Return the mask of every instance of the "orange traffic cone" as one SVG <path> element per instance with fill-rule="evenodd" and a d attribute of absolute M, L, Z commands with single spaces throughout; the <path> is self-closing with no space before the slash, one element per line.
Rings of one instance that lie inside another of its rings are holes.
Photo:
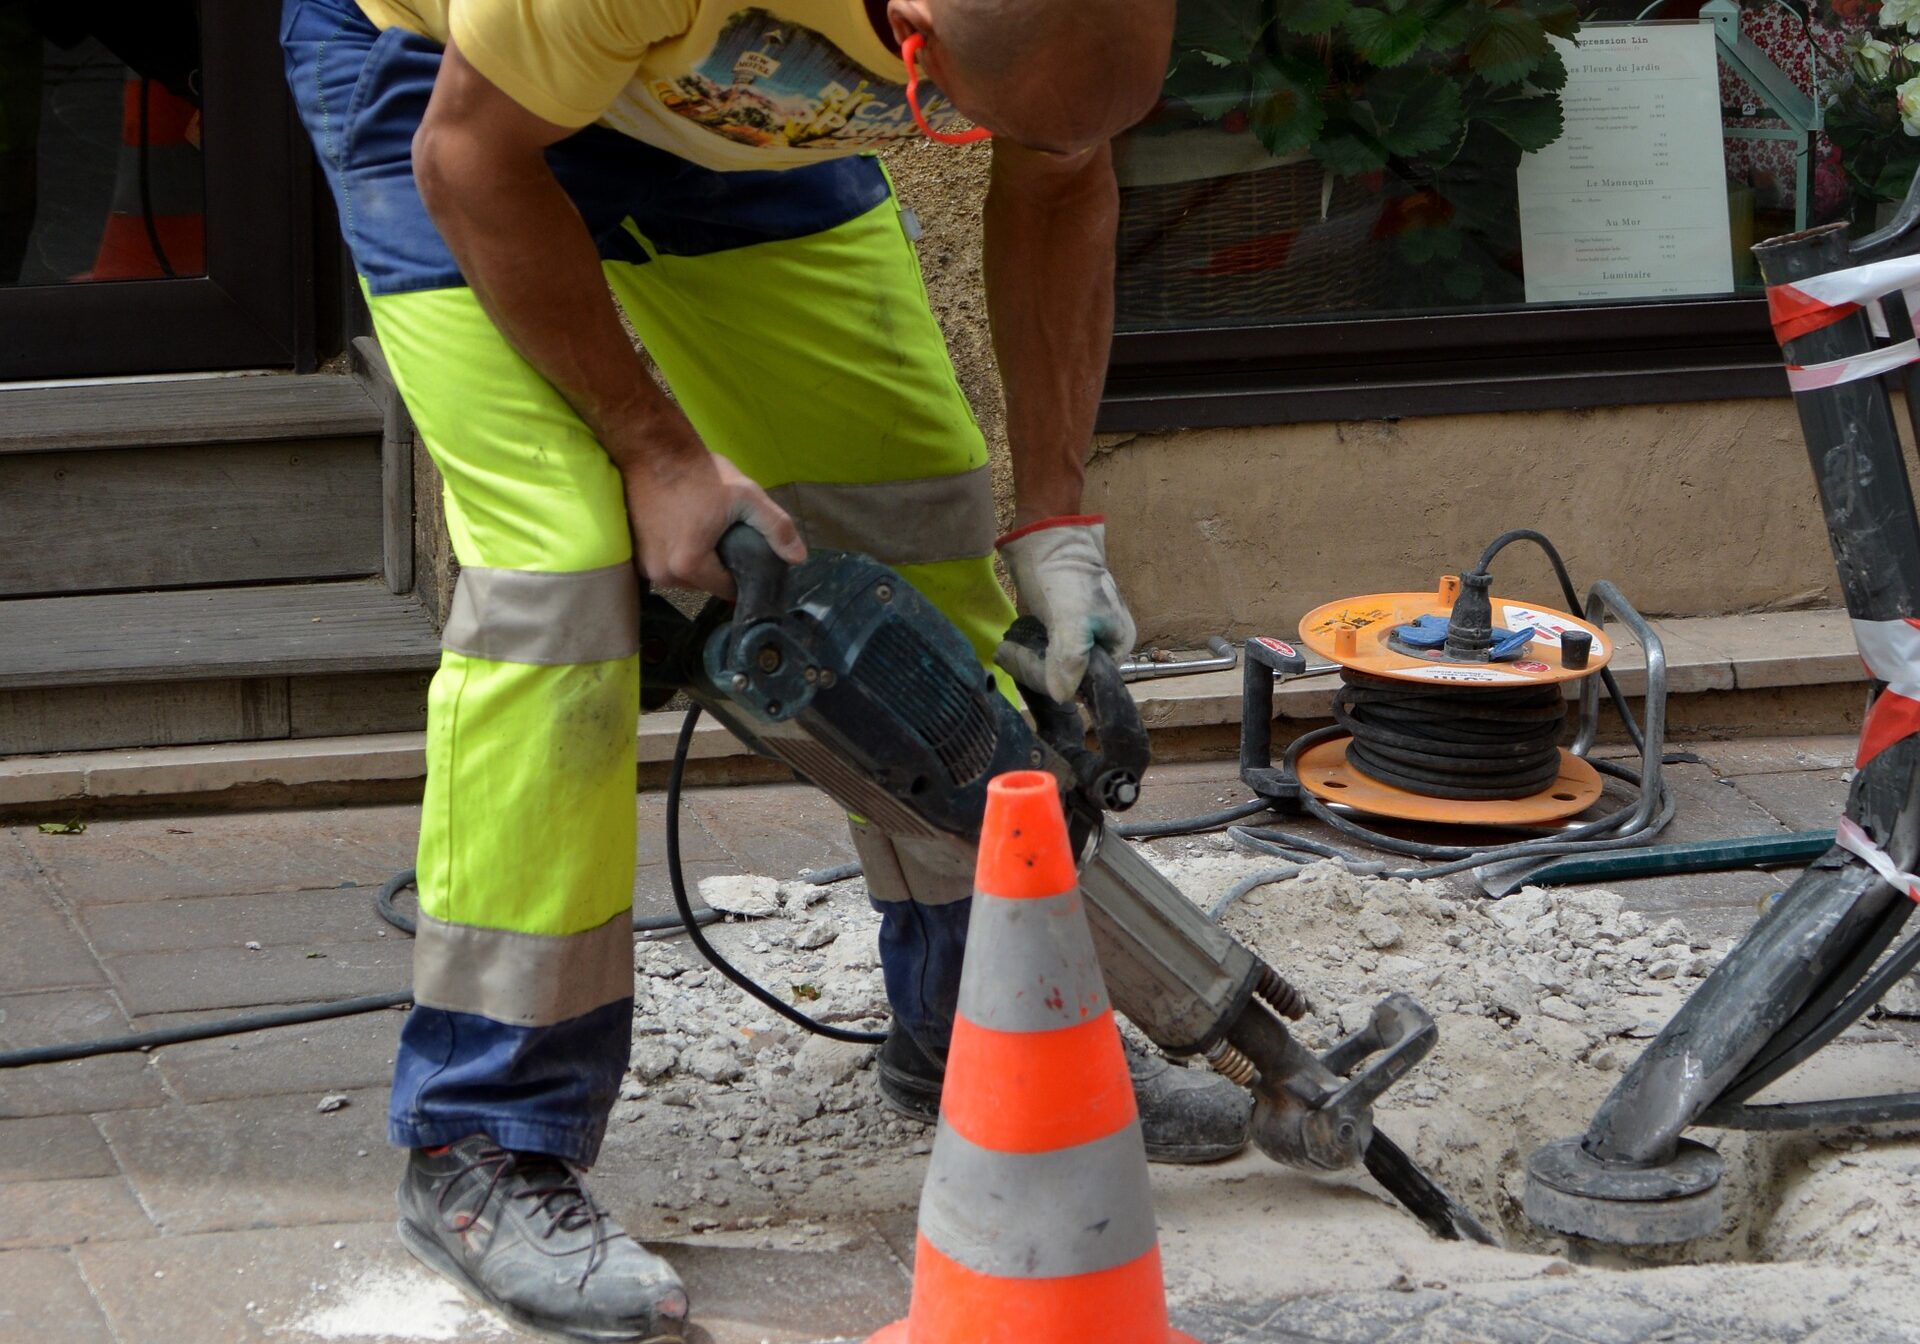
<path fill-rule="evenodd" d="M 872 1336 L 868 1344 L 1193 1344 L 1168 1324 L 1145 1152 L 1129 1074 L 1084 914 L 1056 781 L 1043 771 L 1002 774 L 990 784 L 959 1003 L 946 1071 L 939 1125 L 920 1207 L 910 1315 Z"/>
<path fill-rule="evenodd" d="M 121 139 L 113 198 L 92 268 L 73 278 L 79 282 L 203 275 L 207 266 L 201 152 L 198 146 L 200 114 L 191 102 L 146 79 L 130 74 L 123 86 Z"/>

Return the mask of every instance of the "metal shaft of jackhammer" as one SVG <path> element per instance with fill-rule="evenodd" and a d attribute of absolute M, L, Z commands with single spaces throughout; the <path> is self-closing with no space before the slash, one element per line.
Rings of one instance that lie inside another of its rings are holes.
<path fill-rule="evenodd" d="M 1584 1140 L 1587 1152 L 1604 1162 L 1646 1167 L 1672 1160 L 1680 1134 L 1736 1080 L 1881 923 L 1895 894 L 1849 854 L 1836 848 L 1815 863 L 1739 944 L 1628 1071 L 1597 1112 Z M 1796 392 L 1796 401 L 1847 607 L 1855 622 L 1902 621 L 1920 614 L 1920 530 L 1890 398 L 1877 378 Z M 1886 843 L 1897 863 L 1912 864 L 1920 812 L 1914 805 L 1916 743 L 1908 738 L 1875 755 L 1856 776 L 1847 813 Z M 1855 265 L 1844 227 L 1835 226 L 1765 243 L 1755 250 L 1769 285 L 1788 284 Z M 1868 317 L 1859 310 L 1786 342 L 1787 362 L 1805 367 L 1865 354 L 1874 347 Z"/>

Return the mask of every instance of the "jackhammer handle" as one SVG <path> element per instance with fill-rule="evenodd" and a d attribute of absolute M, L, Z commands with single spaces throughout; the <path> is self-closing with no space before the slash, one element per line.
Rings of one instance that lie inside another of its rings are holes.
<path fill-rule="evenodd" d="M 716 546 L 717 553 L 736 585 L 735 624 L 743 627 L 764 620 L 777 618 L 780 613 L 780 598 L 787 566 L 760 532 L 746 522 L 735 522 L 723 533 Z"/>

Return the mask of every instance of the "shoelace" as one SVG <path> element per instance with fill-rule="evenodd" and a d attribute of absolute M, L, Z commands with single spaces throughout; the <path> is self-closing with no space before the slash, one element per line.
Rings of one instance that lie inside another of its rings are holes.
<path fill-rule="evenodd" d="M 507 1174 L 516 1172 L 527 1181 L 528 1188 L 513 1192 L 508 1198 L 533 1201 L 533 1210 L 549 1218 L 541 1239 L 550 1238 L 556 1230 L 576 1231 L 592 1227 L 593 1234 L 586 1265 L 577 1283 L 582 1288 L 605 1257 L 605 1244 L 611 1238 L 603 1226 L 609 1216 L 583 1187 L 578 1174 L 564 1161 L 538 1154 L 518 1154 L 497 1146 L 486 1146 L 442 1185 L 436 1208 L 444 1217 L 447 1194 L 459 1185 L 461 1177 L 485 1168 L 490 1177 L 477 1205 L 483 1209 Z M 550 1174 L 550 1183 L 540 1184 L 539 1177 Z"/>

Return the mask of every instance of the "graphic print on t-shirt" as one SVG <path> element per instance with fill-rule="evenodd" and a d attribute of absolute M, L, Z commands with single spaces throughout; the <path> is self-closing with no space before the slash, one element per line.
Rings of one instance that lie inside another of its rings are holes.
<path fill-rule="evenodd" d="M 757 7 L 737 12 L 726 21 L 705 61 L 677 79 L 654 78 L 650 91 L 669 111 L 740 144 L 756 148 L 820 149 L 837 156 L 858 148 L 873 147 L 916 133 L 903 86 L 877 79 L 818 32 Z M 960 120 L 947 99 L 923 81 L 920 102 L 931 125 L 940 130 Z"/>

